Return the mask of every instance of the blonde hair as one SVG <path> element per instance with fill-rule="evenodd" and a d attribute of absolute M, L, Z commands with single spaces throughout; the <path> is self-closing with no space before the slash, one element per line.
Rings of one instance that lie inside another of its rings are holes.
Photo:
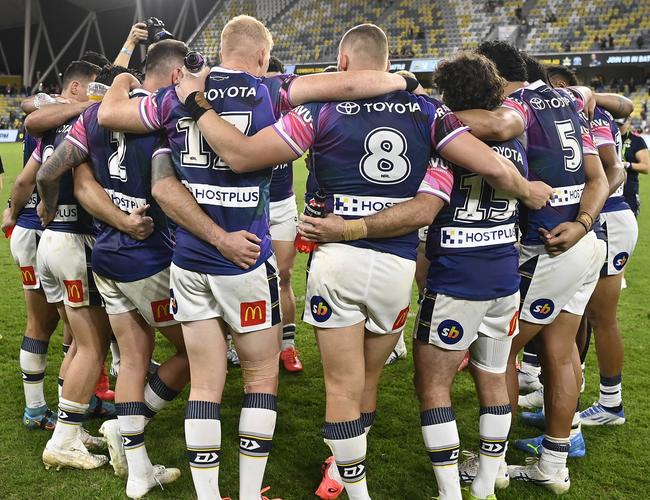
<path fill-rule="evenodd" d="M 385 65 L 388 58 L 388 43 L 386 35 L 383 30 L 374 24 L 367 23 L 353 27 L 345 33 L 340 43 L 340 51 L 350 52 L 360 58 L 378 65 Z"/>
<path fill-rule="evenodd" d="M 244 15 L 240 15 L 231 19 L 224 27 L 221 33 L 221 53 L 240 53 L 249 54 L 262 48 L 267 49 L 269 54 L 273 46 L 273 41 L 271 33 L 262 22 L 252 16 Z"/>

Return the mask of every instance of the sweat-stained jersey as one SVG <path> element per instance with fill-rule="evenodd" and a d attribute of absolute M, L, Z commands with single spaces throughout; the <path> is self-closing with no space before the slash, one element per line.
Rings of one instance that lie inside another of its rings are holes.
<path fill-rule="evenodd" d="M 520 278 L 518 270 L 519 252 L 515 245 L 517 238 L 518 203 L 516 199 L 493 188 L 482 177 L 456 165 L 452 165 L 454 180 L 450 203 L 443 208 L 428 230 L 426 254 L 431 263 L 428 274 L 427 290 L 457 298 L 472 300 L 489 300 L 513 294 L 519 290 Z M 489 143 L 493 150 L 510 160 L 524 177 L 529 173 L 525 148 L 518 139 L 498 143 Z"/>
<path fill-rule="evenodd" d="M 599 148 L 605 146 L 615 146 L 618 156 L 621 157 L 622 145 L 622 141 L 620 132 L 611 114 L 603 108 L 597 106 L 594 113 L 594 117 L 591 123 L 591 127 L 594 138 L 595 145 Z M 602 211 L 603 213 L 630 209 L 623 196 L 625 183 L 622 183 L 615 192 L 611 194 L 605 202 Z"/>
<path fill-rule="evenodd" d="M 173 241 L 167 218 L 154 199 L 151 193 L 151 161 L 152 155 L 160 140 L 160 133 L 152 133 L 143 135 L 114 132 L 99 126 L 97 119 L 98 102 L 85 110 L 66 139 L 90 158 L 95 177 L 118 208 L 127 213 L 145 205 L 151 205 L 146 214 L 154 219 L 154 232 L 143 241 L 137 240 L 105 223 L 96 220 L 98 233 L 92 254 L 93 271 L 107 278 L 122 282 L 137 281 L 154 275 L 171 265 Z M 139 89 L 133 92 L 134 97 L 149 95 L 146 91 Z"/>
<path fill-rule="evenodd" d="M 438 159 L 438 153 L 456 137 L 468 130 L 447 107 L 437 100 L 400 91 L 370 99 L 336 103 L 312 103 L 295 108 L 274 125 L 277 132 L 297 154 L 301 155 L 311 147 L 312 168 L 320 190 L 325 195 L 328 211 L 347 219 L 354 219 L 374 214 L 394 204 L 409 200 L 419 192 L 428 192 L 448 201 L 453 180 L 451 172 Z M 404 236 L 376 239 L 363 239 L 344 243 L 354 246 L 392 254 L 415 261 L 418 242 L 417 230 Z"/>
<path fill-rule="evenodd" d="M 273 167 L 273 171 L 270 188 L 270 202 L 276 202 L 284 200 L 293 196 L 293 162 L 287 162 Z M 263 83 L 268 87 L 273 106 L 276 121 L 285 113 L 289 111 L 286 107 L 282 97 L 282 86 L 294 76 L 282 74 L 271 77 L 266 77 L 262 78 Z"/>
<path fill-rule="evenodd" d="M 20 212 L 15 225 L 28 229 L 42 229 L 41 223 L 36 211 L 36 207 L 40 201 L 36 187 L 35 187 L 30 198 L 25 206 Z M 27 133 L 25 133 L 23 144 L 23 167 L 25 166 L 38 145 L 38 141 Z"/>
<path fill-rule="evenodd" d="M 185 107 L 178 99 L 174 87 L 170 86 L 142 100 L 140 104 L 141 119 L 150 130 L 164 129 L 177 175 L 193 195 L 197 202 L 216 224 L 228 232 L 246 230 L 260 237 L 260 258 L 249 270 L 243 270 L 227 259 L 214 247 L 179 226 L 176 232 L 176 245 L 173 258 L 174 264 L 186 270 L 215 275 L 235 275 L 250 271 L 262 264 L 272 255 L 271 241 L 269 231 L 269 208 L 272 168 L 244 174 L 236 174 L 212 151 Z M 246 73 L 218 67 L 213 67 L 206 82 L 206 97 L 216 112 L 246 135 L 252 135 L 275 122 L 275 115 L 268 88 L 260 79 Z M 289 107 L 289 85 L 283 87 L 281 99 Z"/>
<path fill-rule="evenodd" d="M 522 245 L 543 245 L 538 228 L 552 229 L 561 223 L 574 220 L 578 214 L 582 192 L 585 184 L 583 161 L 583 154 L 596 154 L 588 125 L 585 131 L 581 125 L 578 113 L 583 109 L 583 102 L 568 91 L 561 89 L 551 89 L 543 81 L 539 80 L 514 92 L 504 101 L 503 105 L 517 112 L 522 118 L 525 128 L 527 155 L 529 170 L 529 180 L 541 180 L 553 188 L 553 196 L 548 204 L 540 210 L 532 210 L 522 206 L 520 214 L 520 225 L 522 229 Z"/>
<path fill-rule="evenodd" d="M 59 193 L 55 218 L 48 224 L 47 229 L 64 232 L 79 234 L 93 234 L 92 218 L 78 202 L 74 195 L 74 186 L 73 173 L 70 169 L 62 175 L 59 181 Z M 40 164 L 44 164 L 59 144 L 61 144 L 74 125 L 78 117 L 74 117 L 64 124 L 55 129 L 46 132 L 40 140 L 31 157 Z"/>

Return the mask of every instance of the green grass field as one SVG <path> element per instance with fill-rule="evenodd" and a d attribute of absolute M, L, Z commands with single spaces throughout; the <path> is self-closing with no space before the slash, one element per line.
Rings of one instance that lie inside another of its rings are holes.
<path fill-rule="evenodd" d="M 650 191 L 646 180 L 644 195 L 645 210 L 640 220 L 640 241 L 627 273 L 628 289 L 623 292 L 620 308 L 620 320 L 627 350 L 624 380 L 624 399 L 628 422 L 622 427 L 584 429 L 588 450 L 587 458 L 570 460 L 572 487 L 566 499 L 621 499 L 648 498 L 650 494 L 644 493 L 650 446 L 650 395 L 646 371 L 650 354 L 648 350 L 650 269 Z M 40 456 L 49 434 L 43 431 L 25 431 L 20 422 L 24 403 L 18 355 L 25 324 L 24 306 L 18 271 L 10 256 L 8 240 L 0 242 L 0 281 L 3 285 L 0 307 L 0 431 L 0 499 L 114 499 L 125 498 L 124 485 L 109 467 L 93 471 L 44 471 Z M 320 479 L 320 464 L 329 452 L 322 440 L 321 429 L 324 413 L 324 391 L 321 367 L 311 328 L 299 322 L 297 342 L 306 370 L 298 375 L 281 374 L 278 420 L 273 448 L 264 483 L 273 486 L 269 494 L 288 500 L 315 498 L 313 493 Z M 418 407 L 412 386 L 413 366 L 410 358 L 387 368 L 383 376 L 376 423 L 370 435 L 368 457 L 370 491 L 375 500 L 401 499 L 416 500 L 431 498 L 437 491 L 429 460 L 424 450 L 420 431 Z M 148 452 L 153 462 L 181 468 L 183 477 L 163 492 L 154 490 L 150 498 L 188 499 L 194 496 L 190 472 L 186 461 L 183 422 L 187 390 L 147 427 Z M 238 450 L 237 429 L 242 393 L 242 381 L 239 369 L 231 369 L 222 404 L 222 430 L 221 493 L 237 497 Z M 457 379 L 453 398 L 463 448 L 476 449 L 478 444 L 478 403 L 469 374 L 463 373 Z M 60 328 L 51 341 L 46 381 L 46 395 L 51 408 L 56 409 L 56 375 L 62 359 Z M 7 171 L 1 200 L 6 200 L 15 176 L 21 167 L 22 152 L 20 144 L 0 144 L 0 151 Z M 534 499 L 552 497 L 546 490 L 528 484 L 513 484 L 509 489 L 498 493 L 499 499 Z M 588 359 L 586 392 L 583 397 L 583 407 L 598 399 L 597 367 L 593 348 Z M 305 258 L 299 255 L 294 276 L 294 287 L 301 315 L 305 278 Z M 511 438 L 536 436 L 536 430 L 514 422 Z M 169 351 L 162 341 L 157 347 L 156 358 L 162 361 Z M 296 167 L 297 185 L 304 185 L 305 168 Z M 510 452 L 509 459 L 512 463 L 524 461 L 522 453 Z M 99 422 L 85 424 L 91 432 L 96 432 Z M 414 319 L 412 312 L 408 329 L 409 333 Z"/>

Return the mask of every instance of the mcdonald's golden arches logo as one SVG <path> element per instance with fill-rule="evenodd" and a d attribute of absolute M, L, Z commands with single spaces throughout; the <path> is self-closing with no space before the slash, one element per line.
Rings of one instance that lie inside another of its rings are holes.
<path fill-rule="evenodd" d="M 261 301 L 249 302 L 242 302 L 240 305 L 240 322 L 242 327 L 264 324 L 266 321 L 266 301 L 260 300 Z"/>

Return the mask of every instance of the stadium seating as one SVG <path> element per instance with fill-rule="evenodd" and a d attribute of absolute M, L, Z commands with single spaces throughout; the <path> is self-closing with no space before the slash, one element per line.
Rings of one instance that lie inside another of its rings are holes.
<path fill-rule="evenodd" d="M 526 48 L 531 52 L 563 51 L 567 43 L 573 51 L 588 51 L 594 49 L 594 37 L 602 38 L 612 34 L 616 48 L 636 48 L 636 40 L 641 33 L 650 44 L 650 3 L 636 0 L 599 0 L 588 2 L 581 0 L 569 0 L 546 2 L 523 2 L 519 0 L 506 0 L 495 2 L 492 8 L 486 6 L 487 2 L 468 0 L 383 0 L 379 1 L 355 0 L 334 0 L 328 3 L 317 0 L 270 0 L 263 2 L 248 0 L 221 0 L 216 3 L 213 16 L 205 25 L 192 44 L 194 48 L 203 52 L 212 60 L 216 60 L 218 49 L 218 33 L 227 20 L 235 15 L 243 13 L 256 16 L 268 25 L 275 38 L 275 55 L 288 62 L 334 61 L 336 56 L 336 43 L 348 27 L 361 22 L 374 22 L 387 29 L 392 56 L 403 55 L 411 57 L 440 57 L 459 49 L 471 48 L 493 34 L 498 27 L 518 24 L 515 14 L 516 8 L 526 4 L 533 5 L 526 17 L 531 28 L 527 36 Z M 552 11 L 558 20 L 548 24 L 545 19 Z"/>
<path fill-rule="evenodd" d="M 5 128 L 18 128 L 22 123 L 23 112 L 22 111 L 20 105 L 22 98 L 23 97 L 15 96 L 0 95 L 0 122 L 4 122 L 8 126 Z M 9 123 L 9 117 L 12 112 L 15 119 L 13 123 Z"/>

